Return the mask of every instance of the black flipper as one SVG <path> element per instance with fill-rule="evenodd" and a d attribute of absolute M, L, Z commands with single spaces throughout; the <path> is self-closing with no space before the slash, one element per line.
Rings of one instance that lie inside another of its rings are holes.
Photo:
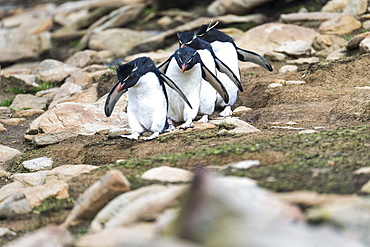
<path fill-rule="evenodd" d="M 202 74 L 202 78 L 210 83 L 214 89 L 218 92 L 223 99 L 225 103 L 228 103 L 229 101 L 229 96 L 225 87 L 224 86 L 214 74 L 202 63 L 201 62 Z"/>
<path fill-rule="evenodd" d="M 173 57 L 174 56 L 170 56 L 169 58 L 157 67 L 159 70 L 160 71 L 163 73 L 166 73 L 170 62 Z"/>
<path fill-rule="evenodd" d="M 124 89 L 120 92 L 117 91 L 117 88 L 120 83 L 119 80 L 113 87 L 109 93 L 106 100 L 105 105 L 105 115 L 108 117 L 110 117 L 117 102 L 122 95 L 126 92 L 127 92 L 127 89 Z"/>
<path fill-rule="evenodd" d="M 159 75 L 162 80 L 171 88 L 177 92 L 184 100 L 189 106 L 192 110 L 193 109 L 190 103 L 183 92 L 181 90 L 171 79 L 161 72 L 159 72 Z"/>
<path fill-rule="evenodd" d="M 216 65 L 219 70 L 227 75 L 236 86 L 238 87 L 239 91 L 243 92 L 243 88 L 240 82 L 240 81 L 230 68 L 224 63 L 219 59 L 217 57 L 213 58 L 215 59 Z"/>
<path fill-rule="evenodd" d="M 265 58 L 254 52 L 242 49 L 237 47 L 237 49 L 238 59 L 243 62 L 251 62 L 256 64 L 264 68 L 269 71 L 272 71 L 273 69 L 271 65 Z"/>

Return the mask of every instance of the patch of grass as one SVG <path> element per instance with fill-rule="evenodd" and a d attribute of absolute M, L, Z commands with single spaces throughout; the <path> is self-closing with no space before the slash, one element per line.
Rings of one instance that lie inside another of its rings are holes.
<path fill-rule="evenodd" d="M 52 88 L 55 86 L 51 83 L 48 83 L 47 82 L 39 84 L 39 87 L 35 87 L 32 92 L 35 93 L 39 92 L 40 91 L 46 90 L 47 89 Z"/>
<path fill-rule="evenodd" d="M 370 144 L 370 126 L 362 126 L 349 129 L 311 134 L 306 134 L 291 136 L 284 136 L 264 141 L 257 147 L 253 147 L 254 151 L 262 155 L 268 151 L 278 151 L 283 153 L 288 157 L 290 161 L 272 165 L 266 164 L 243 171 L 236 171 L 229 175 L 244 176 L 249 177 L 257 180 L 261 186 L 277 191 L 310 190 L 316 191 L 320 193 L 334 193 L 345 194 L 358 193 L 362 185 L 370 179 L 370 175 L 361 174 L 357 175 L 353 174 L 354 170 L 358 169 L 362 167 L 369 166 L 370 154 L 368 151 Z"/>
<path fill-rule="evenodd" d="M 0 106 L 4 106 L 2 107 L 6 106 L 4 107 L 9 107 L 12 103 L 14 99 L 15 98 L 11 99 L 5 100 L 1 102 L 0 101 Z"/>
<path fill-rule="evenodd" d="M 65 209 L 71 209 L 73 206 L 75 202 L 73 199 L 57 199 L 56 196 L 50 196 L 43 201 L 41 205 L 34 207 L 33 210 L 34 212 L 42 214 L 45 213 L 58 212 Z"/>
<path fill-rule="evenodd" d="M 13 87 L 9 89 L 9 93 L 16 95 L 19 94 L 24 94 L 28 92 L 24 89 L 21 89 L 17 87 Z"/>

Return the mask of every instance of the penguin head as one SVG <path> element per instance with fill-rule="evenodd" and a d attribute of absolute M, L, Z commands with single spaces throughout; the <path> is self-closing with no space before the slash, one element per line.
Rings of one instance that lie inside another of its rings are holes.
<path fill-rule="evenodd" d="M 198 37 L 194 34 L 196 33 L 187 32 L 183 32 L 179 33 L 179 31 L 177 34 L 179 41 L 180 48 L 191 45 L 191 43 Z"/>
<path fill-rule="evenodd" d="M 117 88 L 118 93 L 125 89 L 127 89 L 134 86 L 137 82 L 141 76 L 141 75 L 138 70 L 140 65 L 138 61 L 134 60 L 134 61 L 124 64 L 120 64 L 116 69 L 118 79 L 120 83 Z"/>
<path fill-rule="evenodd" d="M 174 56 L 178 65 L 178 66 L 181 70 L 183 72 L 187 71 L 194 67 L 194 65 L 201 61 L 199 55 L 196 50 L 190 47 L 188 47 L 186 46 L 177 50 L 176 49 Z"/>
<path fill-rule="evenodd" d="M 212 23 L 212 19 L 208 25 L 204 25 L 200 26 L 198 30 L 194 33 L 199 37 L 204 37 L 204 35 L 205 35 L 209 32 L 215 29 L 213 28 L 220 22 L 216 21 L 213 25 Z"/>

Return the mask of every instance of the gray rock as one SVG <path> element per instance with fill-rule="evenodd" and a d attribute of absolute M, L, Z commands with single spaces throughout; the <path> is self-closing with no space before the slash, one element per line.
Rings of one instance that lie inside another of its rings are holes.
<path fill-rule="evenodd" d="M 154 34 L 150 32 L 146 32 L 142 31 L 142 32 L 129 29 L 125 28 L 113 28 L 107 30 L 96 32 L 91 35 L 88 45 L 90 49 L 101 51 L 102 50 L 108 50 L 112 52 L 117 57 L 122 57 L 133 54 L 132 49 L 139 43 L 143 40 L 147 40 L 154 36 Z"/>
<path fill-rule="evenodd" d="M 276 48 L 280 46 L 283 42 L 290 41 L 301 40 L 305 42 L 308 46 L 312 45 L 314 39 L 319 33 L 311 29 L 290 24 L 274 23 L 268 23 L 250 29 L 246 32 L 242 36 L 235 40 L 236 44 L 241 48 L 253 51 L 261 55 L 265 54 L 267 52 L 272 52 Z"/>
<path fill-rule="evenodd" d="M 311 47 L 304 41 L 300 40 L 296 40 L 294 41 L 288 41 L 284 42 L 278 47 L 273 50 L 276 52 L 280 52 L 285 53 L 289 55 L 295 56 L 310 55 L 311 53 Z"/>
<path fill-rule="evenodd" d="M 0 63 L 10 63 L 19 62 L 27 60 L 35 60 L 39 59 L 41 55 L 45 54 L 47 52 L 51 49 L 51 40 L 49 32 L 43 32 L 36 34 L 30 34 L 26 32 L 15 30 L 6 30 L 2 29 L 0 32 L 0 54 L 2 54 L 0 57 Z M 27 40 L 27 42 L 24 41 Z"/>
<path fill-rule="evenodd" d="M 44 146 L 53 144 L 58 143 L 72 137 L 77 137 L 79 134 L 79 130 L 74 128 L 70 128 L 68 129 L 64 129 L 56 130 L 52 132 L 38 135 L 34 137 L 32 137 L 32 141 L 34 145 L 39 146 Z"/>
<path fill-rule="evenodd" d="M 23 162 L 22 163 L 23 167 L 31 171 L 31 172 L 45 170 L 50 170 L 52 169 L 53 161 L 51 158 L 45 157 L 39 157 L 41 158 L 36 158 L 31 160 L 27 160 Z"/>
<path fill-rule="evenodd" d="M 69 246 L 73 245 L 73 238 L 71 234 L 70 234 L 68 230 L 62 227 L 53 225 L 49 225 L 45 227 L 37 230 L 29 234 L 14 241 L 7 246 L 12 247 L 32 247 L 39 246 L 37 247 L 64 246 Z"/>
<path fill-rule="evenodd" d="M 17 181 L 10 183 L 5 185 L 0 188 L 0 202 L 12 195 L 23 192 L 23 191 L 25 188 L 25 186 L 21 183 Z"/>
<path fill-rule="evenodd" d="M 59 84 L 65 79 L 73 72 L 78 70 L 78 68 L 70 66 L 62 62 L 52 59 L 45 59 L 47 60 L 43 60 L 35 70 L 36 72 L 39 76 L 40 80 L 50 83 Z"/>
<path fill-rule="evenodd" d="M 47 100 L 47 98 L 39 97 L 29 94 L 18 94 L 14 99 L 11 105 L 10 106 L 11 109 L 15 110 L 19 110 L 28 108 L 35 109 L 41 109 L 41 110 L 46 108 Z"/>
<path fill-rule="evenodd" d="M 148 170 L 141 175 L 141 179 L 145 180 L 161 182 L 174 183 L 188 182 L 192 181 L 193 173 L 183 169 L 172 167 L 165 166 L 161 166 L 161 167 L 152 168 Z"/>
<path fill-rule="evenodd" d="M 30 203 L 23 193 L 21 193 L 10 196 L 0 204 L 0 218 L 8 218 L 17 215 L 26 214 L 31 212 L 32 211 L 32 207 Z"/>
<path fill-rule="evenodd" d="M 100 64 L 108 62 L 111 62 L 111 58 L 113 57 L 113 53 L 109 51 L 99 51 L 89 50 L 85 50 L 76 53 L 66 61 L 66 64 L 71 66 L 73 67 L 77 67 L 84 68 L 92 64 Z"/>
<path fill-rule="evenodd" d="M 49 110 L 50 109 L 54 107 L 59 103 L 64 101 L 73 95 L 79 93 L 83 91 L 83 88 L 79 85 L 76 84 L 72 82 L 68 82 L 66 81 L 59 89 L 49 106 Z"/>
<path fill-rule="evenodd" d="M 119 126 L 128 127 L 127 114 L 117 107 L 110 118 L 106 117 L 104 113 L 103 108 L 105 101 L 103 100 L 96 103 L 97 104 L 68 102 L 58 104 L 53 108 L 47 111 L 31 123 L 30 129 L 27 133 L 34 133 L 39 130 L 42 133 L 50 133 L 57 130 L 70 129 L 77 129 L 79 134 L 88 135 L 103 131 L 108 131 L 111 129 L 115 129 Z"/>

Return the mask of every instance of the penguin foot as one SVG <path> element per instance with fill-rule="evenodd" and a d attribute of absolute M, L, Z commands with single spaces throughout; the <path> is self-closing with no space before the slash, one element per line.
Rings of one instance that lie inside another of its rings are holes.
<path fill-rule="evenodd" d="M 166 132 L 170 132 L 175 130 L 176 128 L 174 124 L 172 119 L 169 118 L 167 121 L 168 122 L 168 126 L 165 131 Z"/>
<path fill-rule="evenodd" d="M 193 128 L 194 127 L 194 123 L 192 121 L 189 123 L 187 122 L 189 121 L 186 122 L 179 127 L 179 129 L 181 129 L 185 130 L 189 128 Z"/>
<path fill-rule="evenodd" d="M 146 141 L 152 140 L 158 137 L 159 136 L 159 132 L 154 132 L 152 135 L 146 138 L 143 139 Z"/>
<path fill-rule="evenodd" d="M 140 133 L 136 132 L 135 132 L 130 135 L 120 135 L 120 137 L 126 138 L 132 140 L 137 140 L 140 135 Z"/>
<path fill-rule="evenodd" d="M 225 107 L 223 111 L 219 114 L 219 116 L 224 117 L 228 117 L 232 115 L 231 105 L 230 107 L 229 105 Z"/>
<path fill-rule="evenodd" d="M 208 120 L 208 115 L 204 114 L 201 119 L 198 120 L 198 122 L 200 122 L 204 124 L 207 124 Z"/>

